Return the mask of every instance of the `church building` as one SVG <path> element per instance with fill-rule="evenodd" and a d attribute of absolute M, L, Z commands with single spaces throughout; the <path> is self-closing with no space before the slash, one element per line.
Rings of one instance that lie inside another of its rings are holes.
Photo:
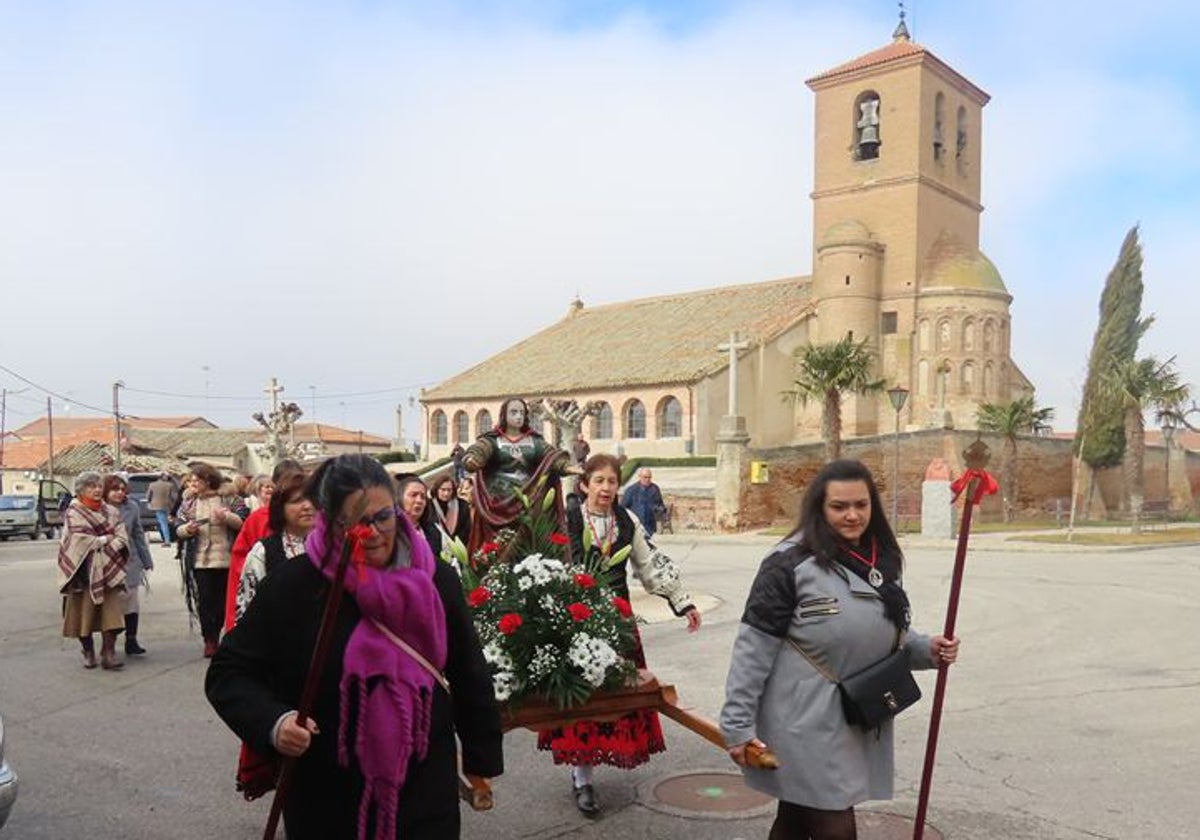
<path fill-rule="evenodd" d="M 425 452 L 436 459 L 491 427 L 505 397 L 573 399 L 599 404 L 582 431 L 594 451 L 666 456 L 714 454 L 719 423 L 734 401 L 755 447 L 781 446 L 818 439 L 820 406 L 784 400 L 794 378 L 796 351 L 810 343 L 830 343 L 848 336 L 868 344 L 876 359 L 878 379 L 911 392 L 899 418 L 902 429 L 974 427 L 979 404 L 1008 402 L 1034 390 L 1011 359 L 1010 296 L 996 267 L 980 251 L 982 114 L 989 95 L 911 38 L 902 19 L 889 44 L 806 80 L 815 97 L 815 136 L 813 261 L 812 274 L 588 308 L 577 299 L 560 321 L 421 394 L 425 415 Z M 891 432 L 897 415 L 886 395 L 843 399 L 843 434 L 846 438 Z M 612 346 L 612 352 L 593 360 L 562 352 L 569 346 Z M 730 393 L 731 362 L 735 366 L 736 395 Z"/>

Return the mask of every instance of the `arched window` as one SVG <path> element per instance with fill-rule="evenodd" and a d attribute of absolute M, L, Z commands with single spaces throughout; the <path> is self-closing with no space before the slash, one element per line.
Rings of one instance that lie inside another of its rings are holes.
<path fill-rule="evenodd" d="M 917 394 L 927 393 L 930 391 L 929 372 L 929 361 L 926 359 L 921 359 L 918 364 L 918 373 L 915 388 Z"/>
<path fill-rule="evenodd" d="M 976 325 L 974 319 L 968 319 L 964 322 L 963 329 L 963 349 L 966 351 L 974 351 L 976 348 Z"/>
<path fill-rule="evenodd" d="M 657 438 L 678 438 L 683 436 L 683 427 L 682 408 L 680 402 L 674 396 L 667 396 L 660 401 L 656 414 Z"/>
<path fill-rule="evenodd" d="M 990 319 L 984 323 L 983 338 L 983 350 L 987 353 L 991 353 L 995 351 L 996 345 L 996 329 L 995 322 Z"/>
<path fill-rule="evenodd" d="M 961 106 L 957 109 L 956 132 L 956 155 L 959 159 L 963 158 L 968 145 L 967 113 L 965 107 Z"/>
<path fill-rule="evenodd" d="M 593 416 L 591 437 L 594 439 L 601 439 L 605 440 L 613 438 L 613 412 L 611 407 L 607 402 L 603 402 Z"/>
<path fill-rule="evenodd" d="M 951 349 L 952 338 L 951 325 L 949 319 L 943 319 L 938 323 L 937 340 L 937 350 L 943 351 Z"/>
<path fill-rule="evenodd" d="M 995 398 L 995 377 L 993 364 L 990 361 L 984 364 L 983 375 L 983 394 L 985 398 Z"/>
<path fill-rule="evenodd" d="M 632 399 L 626 405 L 623 413 L 624 439 L 644 439 L 646 435 L 646 409 L 640 400 Z"/>
<path fill-rule="evenodd" d="M 930 324 L 927 319 L 922 319 L 919 324 L 918 330 L 919 334 L 919 349 L 922 351 L 929 351 L 931 349 L 931 333 Z"/>
<path fill-rule="evenodd" d="M 486 432 L 491 430 L 494 424 L 489 409 L 481 409 L 476 416 L 476 437 L 481 436 Z"/>
<path fill-rule="evenodd" d="M 945 95 L 941 92 L 937 92 L 935 99 L 933 137 L 933 153 L 935 162 L 942 162 L 945 155 L 945 145 L 944 141 L 945 131 Z"/>
<path fill-rule="evenodd" d="M 881 143 L 880 122 L 880 97 L 875 91 L 865 91 L 856 98 L 854 106 L 854 156 L 856 160 L 869 160 L 878 158 Z"/>
<path fill-rule="evenodd" d="M 446 414 L 441 409 L 437 409 L 432 414 L 430 419 L 431 437 L 432 444 L 437 445 L 443 445 L 447 443 L 448 425 Z"/>
<path fill-rule="evenodd" d="M 466 443 L 469 438 L 469 422 L 467 412 L 460 410 L 454 414 L 454 443 Z"/>
<path fill-rule="evenodd" d="M 949 394 L 949 387 L 952 380 L 952 366 L 949 360 L 942 360 L 936 369 L 937 381 L 937 395 L 939 400 L 939 404 L 944 406 L 946 400 Z"/>
<path fill-rule="evenodd" d="M 962 368 L 961 375 L 961 389 L 963 394 L 974 394 L 975 390 L 975 368 L 973 362 L 965 362 Z"/>

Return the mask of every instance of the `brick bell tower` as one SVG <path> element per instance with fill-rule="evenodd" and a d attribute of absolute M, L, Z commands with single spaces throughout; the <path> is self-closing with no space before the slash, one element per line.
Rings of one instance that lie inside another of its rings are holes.
<path fill-rule="evenodd" d="M 918 383 L 920 295 L 934 243 L 949 237 L 966 253 L 978 254 L 980 217 L 981 116 L 990 96 L 911 38 L 902 15 L 890 44 L 806 80 L 815 97 L 815 143 L 812 289 L 817 306 L 816 341 L 831 342 L 851 333 L 856 341 L 866 339 L 878 360 L 877 375 L 891 385 L 907 387 L 915 398 L 935 382 Z M 843 421 L 847 435 L 868 435 L 891 430 L 895 414 L 885 395 L 844 398 Z M 925 404 L 914 398 L 906 407 L 901 425 L 928 422 Z M 1006 313 L 1009 298 L 1001 283 L 999 293 Z"/>

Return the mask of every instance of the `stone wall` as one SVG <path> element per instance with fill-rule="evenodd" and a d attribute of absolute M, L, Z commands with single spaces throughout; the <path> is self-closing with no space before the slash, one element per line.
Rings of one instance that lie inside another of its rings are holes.
<path fill-rule="evenodd" d="M 770 477 L 766 484 L 743 483 L 741 498 L 742 527 L 791 525 L 796 521 L 803 492 L 823 464 L 823 444 L 814 443 L 791 447 L 751 448 L 748 461 L 766 461 Z M 988 444 L 992 454 L 989 470 L 1000 477 L 1004 442 L 1002 437 L 963 430 L 929 430 L 901 433 L 897 508 L 903 521 L 919 521 L 921 486 L 927 466 L 936 457 L 947 459 L 956 475 L 962 471 L 961 453 L 979 436 Z M 1041 516 L 1052 518 L 1054 499 L 1069 500 L 1072 486 L 1072 441 L 1054 438 L 1026 437 L 1019 440 L 1017 459 L 1019 497 L 1016 502 L 1017 517 Z M 843 444 L 843 456 L 863 461 L 876 477 L 886 510 L 891 515 L 893 500 L 894 436 L 886 435 L 853 439 Z M 1148 446 L 1146 456 L 1145 499 L 1165 499 L 1164 448 Z M 1108 470 L 1100 475 L 1100 489 L 1110 510 L 1118 510 L 1122 481 L 1120 470 Z M 1200 453 L 1187 452 L 1186 464 L 1194 499 L 1200 495 Z M 997 521 L 1003 517 L 1002 504 L 999 495 L 985 498 L 979 517 L 982 521 Z"/>

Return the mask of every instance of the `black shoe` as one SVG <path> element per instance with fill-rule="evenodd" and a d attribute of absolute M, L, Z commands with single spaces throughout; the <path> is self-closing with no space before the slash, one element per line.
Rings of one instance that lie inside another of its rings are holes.
<path fill-rule="evenodd" d="M 144 655 L 147 651 L 137 642 L 136 638 L 131 638 L 127 637 L 124 648 L 127 655 Z"/>
<path fill-rule="evenodd" d="M 574 787 L 574 792 L 576 803 L 578 810 L 586 816 L 591 817 L 600 813 L 600 807 L 596 797 L 593 785 L 587 784 L 582 786 Z"/>

